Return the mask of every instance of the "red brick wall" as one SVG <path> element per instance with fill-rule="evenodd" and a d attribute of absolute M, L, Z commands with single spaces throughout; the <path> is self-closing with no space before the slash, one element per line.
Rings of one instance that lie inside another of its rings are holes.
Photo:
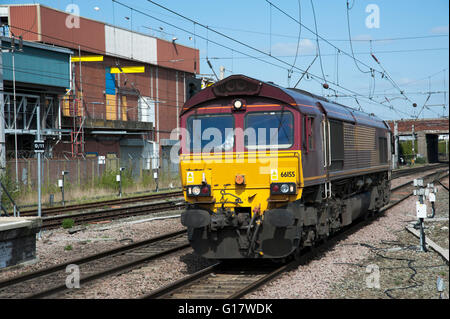
<path fill-rule="evenodd" d="M 177 80 L 176 71 L 169 69 L 159 68 L 158 72 L 159 80 L 159 99 L 162 103 L 159 103 L 159 123 L 160 139 L 168 139 L 172 130 L 177 127 L 178 118 L 177 117 L 177 107 L 180 110 L 184 103 L 184 78 L 182 72 L 178 72 L 178 82 Z M 177 103 L 177 98 L 176 96 L 178 84 L 178 106 Z"/>
<path fill-rule="evenodd" d="M 84 114 L 89 118 L 106 118 L 105 105 L 105 96 L 103 92 L 105 89 L 105 61 L 101 62 L 81 62 L 81 73 L 82 83 L 85 112 Z M 75 75 L 76 91 L 80 90 L 80 62 L 72 63 L 73 70 Z M 92 53 L 82 51 L 81 56 L 92 55 Z"/>
<path fill-rule="evenodd" d="M 449 127 L 449 119 L 425 119 L 423 120 L 406 120 L 396 121 L 398 124 L 398 129 L 399 133 L 407 132 L 411 132 L 412 128 L 412 125 L 414 125 L 414 132 L 423 131 L 428 131 L 432 130 L 437 131 L 447 131 L 448 133 Z M 393 121 L 388 121 L 388 123 L 393 133 L 394 131 L 394 125 Z"/>

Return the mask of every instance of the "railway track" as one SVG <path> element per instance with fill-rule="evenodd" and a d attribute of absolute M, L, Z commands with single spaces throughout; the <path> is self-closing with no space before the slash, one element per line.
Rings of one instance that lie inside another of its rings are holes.
<path fill-rule="evenodd" d="M 413 181 L 410 181 L 395 187 L 391 189 L 391 198 L 390 203 L 381 209 L 380 212 L 383 212 L 398 204 L 412 195 L 414 190 Z M 445 170 L 439 170 L 435 172 L 425 175 L 422 177 L 424 180 L 424 184 L 435 182 L 439 182 L 443 178 L 449 175 L 448 170 L 444 169 Z"/>
<path fill-rule="evenodd" d="M 63 220 L 68 219 L 72 219 L 75 224 L 87 223 L 97 221 L 111 220 L 121 218 L 165 211 L 172 210 L 180 210 L 184 205 L 184 199 L 179 199 L 177 200 L 171 200 L 124 207 L 113 208 L 89 212 L 79 212 L 43 217 L 42 219 L 43 223 L 42 228 L 47 229 L 59 227 L 62 225 Z"/>
<path fill-rule="evenodd" d="M 413 174 L 418 173 L 420 173 L 431 170 L 446 167 L 448 167 L 449 163 L 447 162 L 441 162 L 443 163 L 431 164 L 427 165 L 418 167 L 410 168 L 399 169 L 392 171 L 392 179 L 393 179 Z"/>
<path fill-rule="evenodd" d="M 98 221 L 114 219 L 151 213 L 156 211 L 167 210 L 175 210 L 181 208 L 181 200 L 183 193 L 182 191 L 175 191 L 166 193 L 147 195 L 83 204 L 46 208 L 42 210 L 43 222 L 43 229 L 47 229 L 60 227 L 64 219 L 68 218 L 73 219 L 75 224 L 86 223 Z M 419 171 L 425 171 L 439 168 L 448 164 L 440 163 L 416 168 L 397 170 L 392 173 L 392 179 L 415 173 Z M 140 202 L 153 201 L 161 199 L 166 199 L 173 198 L 173 202 L 163 202 L 143 204 L 129 207 L 114 207 L 114 206 Z M 37 216 L 37 210 L 30 210 L 21 212 L 21 216 Z M 87 211 L 97 209 L 99 211 Z"/>
<path fill-rule="evenodd" d="M 81 204 L 64 206 L 50 207 L 42 209 L 42 215 L 43 217 L 72 212 L 78 212 L 84 210 L 89 210 L 99 208 L 111 208 L 112 206 L 138 202 L 152 201 L 160 199 L 165 199 L 169 197 L 183 197 L 183 191 L 175 191 L 173 192 L 168 192 L 156 194 L 139 196 L 103 201 Z M 392 179 L 407 175 L 447 166 L 447 163 L 441 163 L 421 167 L 402 169 L 394 171 L 392 172 Z M 35 208 L 34 210 L 26 210 L 20 212 L 21 216 L 36 216 L 38 212 Z"/>
<path fill-rule="evenodd" d="M 110 207 L 116 205 L 121 205 L 131 203 L 139 202 L 150 201 L 172 197 L 179 197 L 183 196 L 183 191 L 176 191 L 174 192 L 168 192 L 149 195 L 137 196 L 111 200 L 88 203 L 83 204 L 63 206 L 51 207 L 42 209 L 42 216 L 49 216 L 63 213 L 100 208 Z M 20 212 L 21 216 L 36 216 L 38 212 L 35 210 L 25 210 Z"/>
<path fill-rule="evenodd" d="M 69 289 L 66 285 L 66 279 L 68 275 L 66 268 L 70 265 L 75 265 L 79 267 L 81 277 L 79 281 L 80 285 L 94 280 L 107 278 L 108 277 L 138 266 L 150 261 L 189 247 L 185 230 L 167 234 L 106 251 L 44 269 L 29 273 L 0 282 L 0 298 L 38 298 L 53 297 L 63 295 L 69 291 L 72 295 L 78 293 L 83 289 Z"/>
<path fill-rule="evenodd" d="M 66 267 L 72 264 L 79 266 L 81 276 L 80 285 L 98 279 L 105 279 L 109 276 L 135 268 L 142 264 L 169 254 L 189 247 L 185 231 L 175 232 L 108 251 L 82 258 L 0 282 L 0 298 L 39 298 L 63 296 L 69 291 L 65 284 L 67 276 Z M 218 263 L 148 294 L 143 298 L 198 298 L 229 298 L 236 299 L 245 295 L 289 270 L 293 269 L 306 262 L 315 256 L 317 250 L 313 248 L 301 255 L 301 260 L 294 260 L 288 263 L 279 264 L 269 263 L 257 264 L 249 262 L 236 264 L 224 263 Z M 391 203 L 379 211 L 382 213 L 410 196 L 413 190 L 412 181 L 391 189 Z M 339 232 L 320 247 L 326 249 L 343 237 L 360 229 L 371 222 L 369 218 Z M 424 176 L 425 183 L 439 180 L 448 175 L 448 170 L 441 170 Z M 71 288 L 69 297 L 73 297 L 78 291 Z"/>
<path fill-rule="evenodd" d="M 315 247 L 303 254 L 300 260 L 294 260 L 286 264 L 279 265 L 273 264 L 261 264 L 260 260 L 252 264 L 250 263 L 242 265 L 242 261 L 238 264 L 220 263 L 216 264 L 173 283 L 156 290 L 142 298 L 149 299 L 161 298 L 168 299 L 208 299 L 212 298 L 227 299 L 234 299 L 239 298 L 251 292 L 262 285 L 267 283 L 287 271 L 295 268 L 311 259 L 316 253 L 319 247 Z M 378 217 L 383 213 L 392 207 L 398 204 L 413 194 L 413 181 L 403 184 L 391 189 L 391 202 L 380 210 L 374 218 Z M 340 231 L 320 246 L 320 248 L 326 249 L 335 243 L 340 239 L 362 228 L 371 222 L 371 218 L 358 222 Z M 424 182 L 427 183 L 439 180 L 449 175 L 447 170 L 440 170 L 423 176 Z"/>

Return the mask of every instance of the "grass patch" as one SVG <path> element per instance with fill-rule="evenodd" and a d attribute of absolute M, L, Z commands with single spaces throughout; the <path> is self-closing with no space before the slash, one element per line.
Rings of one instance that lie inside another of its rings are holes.
<path fill-rule="evenodd" d="M 62 226 L 64 229 L 68 229 L 73 227 L 75 222 L 74 221 L 73 219 L 69 218 L 68 219 L 64 219 L 62 223 Z"/>
<path fill-rule="evenodd" d="M 65 251 L 71 251 L 73 249 L 72 245 L 66 245 L 64 248 Z"/>

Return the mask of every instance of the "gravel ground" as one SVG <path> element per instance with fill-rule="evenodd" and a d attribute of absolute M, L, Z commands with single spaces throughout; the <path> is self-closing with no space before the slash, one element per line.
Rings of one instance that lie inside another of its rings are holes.
<path fill-rule="evenodd" d="M 391 188 L 401 185 L 409 181 L 411 181 L 411 179 L 419 178 L 423 176 L 424 174 L 430 174 L 434 172 L 439 170 L 443 170 L 444 168 L 441 168 L 443 167 L 437 169 L 426 171 L 427 172 L 421 172 L 414 174 L 409 175 L 397 178 L 391 181 Z"/>
<path fill-rule="evenodd" d="M 449 222 L 448 220 L 444 222 L 433 222 L 435 223 L 428 222 L 426 223 L 425 234 L 426 238 L 429 238 L 436 243 L 438 243 L 442 248 L 449 249 Z"/>
<path fill-rule="evenodd" d="M 11 267 L 0 272 L 0 280 L 68 261 L 120 246 L 135 241 L 139 241 L 167 233 L 184 229 L 180 222 L 179 217 L 161 220 L 155 220 L 143 222 L 139 221 L 155 217 L 155 214 L 123 219 L 107 223 L 87 225 L 87 228 L 71 235 L 63 228 L 42 232 L 42 240 L 37 241 L 37 254 L 39 258 L 38 262 L 30 265 Z M 73 293 L 69 291 L 67 294 L 57 298 L 138 298 L 156 289 L 206 267 L 213 263 L 193 254 L 192 249 L 189 248 L 154 261 L 143 264 L 139 267 L 126 272 L 109 277 L 105 280 L 100 279 L 83 285 Z M 172 211 L 162 215 L 174 216 L 178 213 Z M 69 245 L 73 248 L 67 251 Z"/>
<path fill-rule="evenodd" d="M 361 262 L 348 265 L 350 269 L 344 279 L 333 284 L 329 296 L 331 298 L 352 298 L 415 299 L 437 299 L 439 295 L 436 286 L 437 276 L 441 277 L 446 285 L 445 295 L 448 299 L 449 267 L 439 255 L 432 250 L 428 252 L 421 252 L 418 248 L 418 238 L 404 230 L 397 234 L 397 239 L 393 242 L 377 244 L 371 251 L 370 257 Z M 379 287 L 375 286 L 371 280 L 376 275 L 379 279 Z"/>
<path fill-rule="evenodd" d="M 384 274 L 384 268 L 393 266 L 383 264 L 381 260 L 375 261 L 383 275 L 380 278 L 382 290 L 361 293 L 366 283 L 365 267 L 356 266 L 374 262 L 374 247 L 388 249 L 402 247 L 411 243 L 418 244 L 418 240 L 411 235 L 403 234 L 406 223 L 414 218 L 415 212 L 410 208 L 415 206 L 415 198 L 411 197 L 379 217 L 369 225 L 339 241 L 333 247 L 321 252 L 316 258 L 307 264 L 287 273 L 255 292 L 246 296 L 248 298 L 389 298 L 383 291 L 389 288 L 405 285 L 413 272 L 404 262 L 394 267 L 403 267 L 396 278 Z M 70 235 L 67 230 L 61 229 L 42 232 L 42 240 L 37 242 L 37 253 L 39 260 L 34 264 L 14 267 L 0 271 L 0 280 L 85 256 L 101 251 L 117 247 L 135 241 L 139 241 L 166 233 L 183 229 L 178 218 L 148 221 L 134 224 L 123 222 L 153 217 L 153 215 L 126 219 L 105 224 L 87 225 L 86 229 Z M 194 255 L 191 250 L 187 249 L 123 274 L 115 276 L 106 282 L 96 281 L 85 285 L 86 292 L 78 292 L 76 297 L 89 298 L 136 298 L 207 266 L 212 263 Z M 448 291 L 448 266 L 441 268 L 442 261 L 430 252 L 425 255 L 433 258 L 424 262 L 420 260 L 415 265 L 431 268 L 434 286 L 429 282 L 412 289 L 401 289 L 391 293 L 397 298 L 398 291 L 408 291 L 404 298 L 432 298 L 433 286 L 435 291 L 436 274 L 443 277 Z M 444 207 L 445 199 L 440 201 L 439 196 L 444 196 L 446 192 L 442 187 L 438 194 L 438 200 L 443 206 L 437 209 L 436 217 L 448 217 L 448 206 Z M 425 282 L 424 278 L 417 276 L 414 280 Z M 421 289 L 429 292 L 425 297 L 420 293 Z M 400 253 L 410 253 L 413 251 L 401 249 Z M 448 178 L 443 182 L 448 186 Z M 393 246 L 385 242 L 395 242 Z M 75 297 L 68 294 L 68 298 Z"/>
<path fill-rule="evenodd" d="M 82 298 L 95 299 L 99 298 L 104 299 L 139 298 L 149 293 L 154 290 L 178 280 L 207 267 L 214 263 L 193 254 L 192 249 L 187 249 L 143 265 L 128 272 L 110 277 L 106 280 L 98 280 L 81 286 L 79 290 L 69 292 L 65 295 L 57 298 Z"/>
<path fill-rule="evenodd" d="M 184 229 L 180 222 L 178 217 L 169 219 L 159 220 L 155 220 L 139 223 L 126 223 L 155 217 L 155 215 L 146 215 L 137 217 L 127 218 L 107 223 L 85 225 L 86 229 L 69 235 L 69 230 L 61 228 L 41 232 L 41 240 L 37 240 L 36 247 L 37 261 L 31 263 L 27 265 L 19 265 L 0 270 L 0 281 L 27 272 L 33 271 L 76 259 L 138 241 L 161 235 L 167 233 Z M 178 212 L 167 212 L 167 215 L 176 215 Z"/>
<path fill-rule="evenodd" d="M 449 249 L 449 194 L 440 184 L 436 183 L 438 191 L 436 195 L 435 210 L 435 218 L 439 220 L 442 219 L 447 219 L 444 221 L 431 221 L 425 220 L 425 236 L 427 236 L 436 243 L 437 243 L 444 248 Z M 441 182 L 448 187 L 448 183 L 449 179 L 447 178 Z M 428 202 L 427 206 L 431 206 Z M 431 214 L 431 208 L 429 213 Z"/>
<path fill-rule="evenodd" d="M 246 298 L 287 298 L 291 299 L 308 298 L 320 299 L 339 298 L 389 298 L 383 291 L 392 287 L 404 286 L 413 272 L 402 260 L 401 270 L 395 270 L 396 278 L 389 276 L 380 275 L 380 288 L 375 293 L 371 290 L 371 294 L 366 292 L 366 268 L 355 266 L 373 264 L 373 250 L 369 247 L 378 247 L 392 241 L 397 244 L 388 248 L 397 248 L 406 245 L 418 245 L 418 239 L 411 235 L 406 234 L 405 227 L 415 213 L 410 207 L 415 207 L 415 198 L 411 197 L 383 214 L 370 224 L 336 243 L 333 248 L 321 252 L 316 258 L 305 265 L 285 274 L 258 290 L 246 296 Z M 428 253 L 424 253 L 418 265 L 427 270 L 424 278 L 417 276 L 418 287 L 414 289 L 403 289 L 408 292 L 400 296 L 404 298 L 436 298 L 436 274 L 444 278 L 448 297 L 449 269 L 447 264 L 443 266 L 443 260 L 434 251 Z M 383 264 L 377 259 L 381 274 Z M 391 294 L 397 297 L 398 290 Z M 412 252 L 415 257 L 420 253 Z M 357 271 L 360 277 L 354 276 Z M 446 211 L 448 217 L 448 205 Z M 444 193 L 443 189 L 440 193 Z"/>

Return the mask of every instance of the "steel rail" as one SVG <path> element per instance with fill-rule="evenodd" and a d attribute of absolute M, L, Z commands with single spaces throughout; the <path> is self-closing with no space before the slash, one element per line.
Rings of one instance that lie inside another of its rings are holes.
<path fill-rule="evenodd" d="M 140 249 L 144 249 L 149 247 L 157 249 L 159 247 L 153 245 L 160 245 L 163 249 L 156 253 L 145 254 L 144 257 L 134 259 L 134 260 L 116 265 L 113 263 L 114 266 L 94 273 L 86 277 L 80 278 L 80 283 L 84 283 L 119 272 L 124 270 L 172 253 L 189 247 L 188 241 L 181 238 L 186 234 L 186 230 L 169 233 L 138 242 L 125 246 L 105 251 L 85 257 L 74 260 L 22 275 L 6 280 L 0 282 L 0 295 L 8 293 L 7 289 L 31 280 L 41 280 L 46 276 L 52 276 L 56 277 L 63 272 L 65 273 L 66 267 L 73 264 L 78 266 L 86 264 L 106 258 L 97 268 L 99 268 L 116 256 L 120 256 L 135 251 L 139 252 Z M 23 298 L 40 298 L 54 294 L 68 289 L 65 284 L 57 285 L 28 295 Z M 167 248 L 160 244 L 167 244 L 167 242 L 178 237 L 182 239 L 180 243 Z"/>
<path fill-rule="evenodd" d="M 143 204 L 139 205 L 115 208 L 105 210 L 89 212 L 82 212 L 52 216 L 42 218 L 43 222 L 42 228 L 48 229 L 61 226 L 64 219 L 73 219 L 75 224 L 97 221 L 101 221 L 109 219 L 114 219 L 151 213 L 160 212 L 163 210 L 178 210 L 183 207 L 184 201 L 174 201 Z"/>
<path fill-rule="evenodd" d="M 398 200 L 395 200 L 382 208 L 375 214 L 373 219 L 362 219 L 337 232 L 324 243 L 317 247 L 312 248 L 306 253 L 301 255 L 299 260 L 294 260 L 286 264 L 276 267 L 268 271 L 249 283 L 244 280 L 253 275 L 260 265 L 255 265 L 256 268 L 249 271 L 251 273 L 246 273 L 247 270 L 242 268 L 233 273 L 229 269 L 225 271 L 221 270 L 225 263 L 218 263 L 172 283 L 155 290 L 142 297 L 143 299 L 176 298 L 210 298 L 214 295 L 229 299 L 237 299 L 253 291 L 259 287 L 269 282 L 289 270 L 293 269 L 306 262 L 317 254 L 317 248 L 328 248 L 344 237 L 364 227 L 382 215 L 388 210 L 401 202 L 413 194 L 412 191 L 407 195 L 402 197 Z M 232 284 L 223 283 L 219 277 L 225 273 L 232 274 L 237 277 L 241 276 L 242 280 L 234 280 Z M 436 181 L 448 176 L 448 172 L 443 176 L 440 175 L 447 170 L 442 170 L 423 176 L 424 179 L 431 177 Z M 409 187 L 412 183 L 412 181 L 398 186 L 392 189 L 394 192 Z M 221 288 L 228 289 L 236 288 L 233 291 L 228 293 L 219 291 Z M 238 283 L 242 283 L 241 287 Z"/>
<path fill-rule="evenodd" d="M 405 176 L 416 173 L 417 172 L 422 172 L 430 170 L 444 167 L 448 167 L 448 163 L 439 163 L 435 164 L 431 164 L 423 166 L 410 168 L 398 169 L 392 171 L 392 179 L 393 179 Z"/>
<path fill-rule="evenodd" d="M 175 192 L 171 192 L 139 196 L 129 197 L 125 198 L 102 201 L 88 203 L 63 206 L 51 207 L 42 209 L 43 216 L 73 211 L 84 210 L 107 206 L 117 205 L 122 204 L 139 201 L 147 201 L 159 199 L 164 198 L 174 197 L 178 197 L 183 196 L 183 191 L 177 191 Z M 21 211 L 21 216 L 33 216 L 37 215 L 37 210 L 28 210 L 24 211 Z"/>

